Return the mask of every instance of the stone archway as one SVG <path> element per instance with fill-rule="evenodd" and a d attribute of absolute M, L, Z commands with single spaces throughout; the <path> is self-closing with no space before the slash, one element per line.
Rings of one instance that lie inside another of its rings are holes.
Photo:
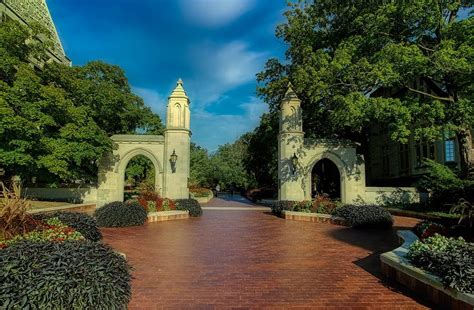
<path fill-rule="evenodd" d="M 161 164 L 157 157 L 152 153 L 150 151 L 140 147 L 140 148 L 135 149 L 126 153 L 120 161 L 118 165 L 119 177 L 119 181 L 117 185 L 117 190 L 121 192 L 121 199 L 118 200 L 124 200 L 125 173 L 125 172 L 129 162 L 135 157 L 140 155 L 145 157 L 151 161 L 153 165 L 155 172 L 155 181 L 154 179 L 155 190 L 162 196 L 162 181 L 163 169 Z"/>
<path fill-rule="evenodd" d="M 155 171 L 155 189 L 163 196 L 164 168 L 162 163 L 165 152 L 165 140 L 163 136 L 149 135 L 115 135 L 111 137 L 116 147 L 111 155 L 103 158 L 99 165 L 98 192 L 98 205 L 102 205 L 108 202 L 115 201 L 123 201 L 124 195 L 125 170 L 130 160 L 136 156 L 141 155 L 149 159 L 153 164 Z"/>
<path fill-rule="evenodd" d="M 326 158 L 322 158 L 322 159 L 316 162 L 311 170 L 311 197 L 313 198 L 318 195 L 325 195 L 334 200 L 341 199 L 341 181 L 339 169 L 337 167 L 332 161 Z"/>

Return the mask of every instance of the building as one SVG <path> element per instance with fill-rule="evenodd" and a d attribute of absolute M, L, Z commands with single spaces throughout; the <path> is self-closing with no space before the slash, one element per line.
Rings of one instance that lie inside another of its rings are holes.
<path fill-rule="evenodd" d="M 404 144 L 393 141 L 390 136 L 391 132 L 386 124 L 377 123 L 369 128 L 368 147 L 368 152 L 365 156 L 367 173 L 367 184 L 377 186 L 415 186 L 422 176 L 427 173 L 427 167 L 425 164 L 425 159 L 429 159 L 456 169 L 460 169 L 459 146 L 458 140 L 454 134 L 444 133 L 444 139 L 432 142 L 425 140 L 415 140 L 414 136 L 409 136 L 408 143 Z M 416 89 L 421 89 L 431 94 L 444 97 L 447 96 L 440 87 L 429 80 L 421 78 L 412 83 L 412 87 Z M 380 89 L 373 93 L 372 96 L 395 97 L 402 97 L 408 90 L 403 89 Z"/>
<path fill-rule="evenodd" d="M 66 56 L 47 5 L 45 0 L 0 0 L 0 21 L 3 21 L 7 19 L 12 19 L 18 21 L 22 24 L 27 26 L 33 23 L 37 23 L 44 26 L 49 33 L 50 37 L 53 42 L 53 47 L 48 52 L 49 59 L 46 61 L 53 61 L 71 66 L 71 60 Z"/>

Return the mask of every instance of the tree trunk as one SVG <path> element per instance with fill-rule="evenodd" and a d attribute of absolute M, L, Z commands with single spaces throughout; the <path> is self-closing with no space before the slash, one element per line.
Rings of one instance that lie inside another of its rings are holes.
<path fill-rule="evenodd" d="M 461 169 L 461 178 L 474 178 L 474 154 L 472 137 L 471 128 L 465 128 L 457 132 L 457 136 L 459 147 L 459 154 Z"/>

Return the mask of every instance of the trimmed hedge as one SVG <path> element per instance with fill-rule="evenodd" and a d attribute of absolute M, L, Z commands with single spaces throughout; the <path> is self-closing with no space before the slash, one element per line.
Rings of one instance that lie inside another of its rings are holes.
<path fill-rule="evenodd" d="M 461 238 L 449 238 L 437 234 L 427 238 L 422 242 L 418 240 L 411 245 L 407 256 L 414 265 L 434 274 L 440 278 L 445 287 L 453 288 L 461 292 L 474 294 L 474 243 L 469 243 Z"/>
<path fill-rule="evenodd" d="M 93 241 L 98 241 L 102 239 L 102 235 L 98 227 L 97 221 L 91 216 L 83 213 L 69 212 L 56 212 L 52 213 L 38 214 L 34 215 L 35 218 L 43 221 L 50 218 L 57 218 L 64 224 L 70 227 L 79 232 L 87 239 Z"/>
<path fill-rule="evenodd" d="M 189 211 L 189 215 L 193 217 L 197 217 L 201 216 L 203 212 L 201 207 L 198 201 L 194 199 L 179 199 L 175 200 L 177 210 Z"/>
<path fill-rule="evenodd" d="M 124 203 L 117 201 L 109 203 L 95 211 L 94 215 L 100 227 L 118 227 L 139 226 L 144 224 L 147 220 L 147 211 L 136 201 Z"/>
<path fill-rule="evenodd" d="M 294 206 L 299 203 L 296 201 L 289 201 L 281 200 L 283 201 L 278 201 L 272 204 L 271 208 L 273 214 L 279 216 L 281 215 L 283 211 L 288 210 L 293 210 Z"/>
<path fill-rule="evenodd" d="M 393 219 L 391 215 L 388 211 L 383 208 L 379 206 L 369 205 L 345 205 L 334 210 L 333 215 L 344 218 L 352 227 L 357 228 L 379 228 L 388 229 L 393 226 Z"/>
<path fill-rule="evenodd" d="M 23 241 L 13 246 L 0 250 L 0 309 L 126 309 L 131 297 L 131 268 L 123 257 L 101 243 L 86 241 L 67 241 L 63 243 Z"/>

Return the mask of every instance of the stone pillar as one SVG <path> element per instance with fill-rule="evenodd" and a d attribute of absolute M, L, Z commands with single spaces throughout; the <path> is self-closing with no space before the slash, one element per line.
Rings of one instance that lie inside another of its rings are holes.
<path fill-rule="evenodd" d="M 302 156 L 302 150 L 304 142 L 304 133 L 302 130 L 302 117 L 301 102 L 292 88 L 290 83 L 288 89 L 282 102 L 280 108 L 280 119 L 278 141 L 278 169 L 279 189 L 278 200 L 289 200 L 300 201 L 304 200 L 305 185 L 303 171 L 303 167 L 300 165 Z"/>
<path fill-rule="evenodd" d="M 191 135 L 190 126 L 190 111 L 189 107 L 190 101 L 184 90 L 182 80 L 179 79 L 176 87 L 168 98 L 167 117 L 167 122 L 165 132 L 165 143 L 163 163 L 164 172 L 163 197 L 174 199 L 184 199 L 189 198 L 188 182 L 190 166 L 190 139 Z M 171 162 L 171 156 L 174 154 L 178 157 L 175 166 Z"/>

